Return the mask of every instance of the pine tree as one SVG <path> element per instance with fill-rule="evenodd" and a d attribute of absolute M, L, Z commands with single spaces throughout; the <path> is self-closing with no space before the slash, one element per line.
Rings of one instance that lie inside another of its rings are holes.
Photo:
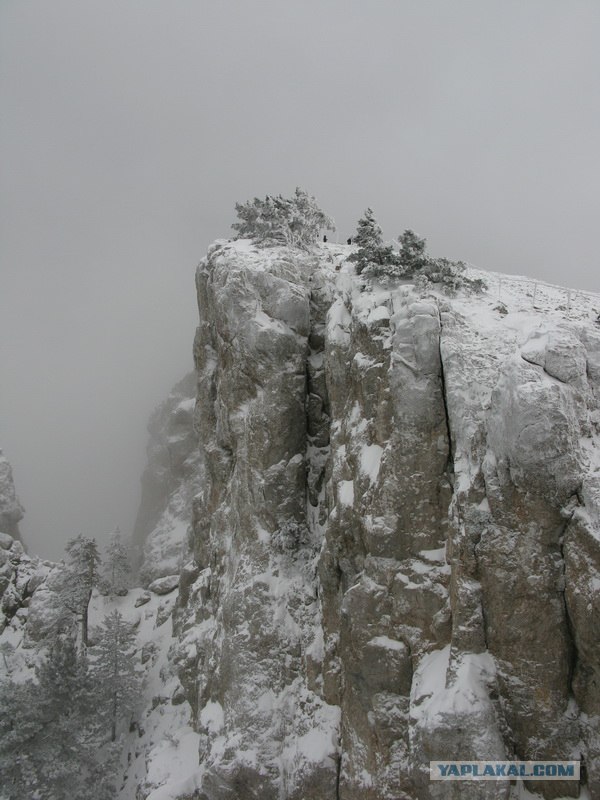
<path fill-rule="evenodd" d="M 108 747 L 99 755 L 102 744 L 96 711 L 98 705 L 95 695 L 96 691 L 84 652 L 78 650 L 74 641 L 69 636 L 60 636 L 53 643 L 47 655 L 36 668 L 35 679 L 17 683 L 6 683 L 0 687 L 0 794 L 10 800 L 34 797 L 40 800 L 69 800 L 75 796 L 80 800 L 109 800 L 115 792 L 109 777 L 115 768 L 114 755 Z"/>
<path fill-rule="evenodd" d="M 427 265 L 430 260 L 426 253 L 426 240 L 418 236 L 415 232 L 407 228 L 399 238 L 400 250 L 399 259 L 406 276 L 410 277 Z"/>
<path fill-rule="evenodd" d="M 367 208 L 362 218 L 358 221 L 357 232 L 354 238 L 354 243 L 359 246 L 357 252 L 350 256 L 348 260 L 356 262 L 356 273 L 361 274 L 367 267 L 372 274 L 392 273 L 397 264 L 397 257 L 391 245 L 386 245 L 383 241 L 382 230 L 376 221 L 372 208 Z"/>
<path fill-rule="evenodd" d="M 5 681 L 0 684 L 0 796 L 9 800 L 19 800 L 24 797 L 33 797 L 38 787 L 40 770 L 35 762 L 35 740 L 39 733 L 39 724 L 37 698 L 35 694 L 35 683 L 31 680 L 19 683 Z"/>
<path fill-rule="evenodd" d="M 428 255 L 426 249 L 426 240 L 418 236 L 414 231 L 407 229 L 399 238 L 400 250 L 398 257 L 402 277 L 415 278 L 416 284 L 422 288 L 426 288 L 433 284 L 440 286 L 448 293 L 453 294 L 461 289 L 473 292 L 480 292 L 484 287 L 483 280 L 470 278 L 466 274 L 466 268 L 464 263 L 460 261 L 453 261 L 446 258 L 434 258 Z"/>
<path fill-rule="evenodd" d="M 364 215 L 358 222 L 357 227 L 357 231 L 354 238 L 354 243 L 362 248 L 373 248 L 383 245 L 382 229 L 378 224 L 375 218 L 373 210 L 370 207 L 365 210 Z"/>
<path fill-rule="evenodd" d="M 134 711 L 141 690 L 140 678 L 136 670 L 135 637 L 134 627 L 125 621 L 120 613 L 116 610 L 104 617 L 102 628 L 95 631 L 95 643 L 92 649 L 92 674 L 101 694 L 102 717 L 106 720 L 111 733 L 111 742 L 115 741 L 119 720 L 130 714 Z"/>
<path fill-rule="evenodd" d="M 131 572 L 131 567 L 127 550 L 122 542 L 120 529 L 117 527 L 111 537 L 106 549 L 106 557 L 104 563 L 104 577 L 109 593 L 113 594 L 122 595 L 127 593 L 127 585 L 129 576 Z"/>
<path fill-rule="evenodd" d="M 60 594 L 61 599 L 66 608 L 81 619 L 81 638 L 84 646 L 88 646 L 88 611 L 93 589 L 98 584 L 99 576 L 99 567 L 101 560 L 95 539 L 83 537 L 81 534 L 67 543 L 66 550 L 68 559 L 62 583 Z"/>
<path fill-rule="evenodd" d="M 239 238 L 250 238 L 263 245 L 285 245 L 302 249 L 309 249 L 319 240 L 321 230 L 335 230 L 333 220 L 320 209 L 315 198 L 297 186 L 292 199 L 281 196 L 267 196 L 262 200 L 256 197 L 251 201 L 235 206 L 239 221 L 231 225 Z"/>

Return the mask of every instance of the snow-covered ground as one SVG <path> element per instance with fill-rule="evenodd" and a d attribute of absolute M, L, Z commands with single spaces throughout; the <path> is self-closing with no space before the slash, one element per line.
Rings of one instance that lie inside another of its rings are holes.
<path fill-rule="evenodd" d="M 106 616 L 116 610 L 135 627 L 138 669 L 142 676 L 142 693 L 132 720 L 122 720 L 118 733 L 122 749 L 122 775 L 118 776 L 119 800 L 150 797 L 154 800 L 175 797 L 182 786 L 198 769 L 198 734 L 192 730 L 191 709 L 185 698 L 169 653 L 175 641 L 173 637 L 172 612 L 177 596 L 176 588 L 164 596 L 139 588 L 133 588 L 123 596 L 105 596 L 94 590 L 89 610 L 90 637 L 93 645 L 94 628 L 100 626 Z M 52 627 L 57 600 L 52 588 L 52 579 L 60 572 L 61 566 L 39 561 L 24 554 L 18 542 L 16 546 L 20 551 L 20 560 L 16 562 L 19 585 L 34 577 L 39 582 L 29 603 L 20 608 L 0 635 L 3 655 L 0 659 L 0 678 L 20 682 L 34 676 L 35 665 L 44 657 L 46 646 L 43 631 Z M 28 623 L 30 611 L 33 619 Z"/>
<path fill-rule="evenodd" d="M 104 616 L 117 609 L 128 623 L 132 623 L 135 627 L 143 679 L 143 693 L 139 703 L 139 711 L 131 731 L 126 726 L 121 732 L 123 739 L 123 780 L 119 795 L 120 800 L 129 800 L 139 796 L 165 800 L 173 795 L 166 793 L 170 786 L 179 786 L 198 769 L 198 735 L 192 729 L 191 708 L 185 700 L 173 665 L 169 659 L 169 651 L 174 643 L 171 613 L 177 597 L 177 590 L 161 596 L 139 588 L 129 590 L 127 596 L 110 598 L 95 593 L 90 608 L 90 627 L 100 624 Z M 159 786 L 162 793 L 155 793 Z M 140 786 L 144 793 L 140 795 Z"/>

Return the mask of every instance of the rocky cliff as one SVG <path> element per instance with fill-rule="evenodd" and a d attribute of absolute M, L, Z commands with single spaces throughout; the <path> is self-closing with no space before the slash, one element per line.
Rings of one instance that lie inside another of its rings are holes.
<path fill-rule="evenodd" d="M 0 448 L 0 532 L 4 533 L 20 541 L 20 536 L 18 524 L 23 517 L 24 511 L 17 497 L 13 480 L 12 470 L 10 464 L 4 456 Z"/>
<path fill-rule="evenodd" d="M 214 244 L 196 272 L 200 322 L 193 347 L 197 372 L 181 381 L 151 419 L 149 456 L 134 539 L 143 586 L 121 598 L 93 593 L 91 627 L 116 608 L 134 625 L 145 694 L 129 731 L 123 722 L 120 800 L 433 800 L 460 798 L 514 800 L 535 797 L 600 799 L 600 334 L 597 299 L 501 278 L 483 273 L 487 291 L 455 295 L 405 282 L 379 283 L 355 276 L 347 246 L 321 245 L 313 255 L 277 248 L 262 250 L 242 241 Z M 0 675 L 31 675 L 62 612 L 57 592 L 63 567 L 28 556 L 14 534 L 21 512 L 10 478 L 1 509 L 9 509 L 0 538 Z M 582 782 L 431 783 L 428 761 L 454 759 L 580 759 Z"/>
<path fill-rule="evenodd" d="M 200 739 L 199 766 L 192 783 L 161 796 L 224 799 L 356 800 L 517 797 L 510 783 L 431 784 L 427 773 L 430 759 L 580 758 L 589 796 L 600 797 L 600 547 L 598 426 L 600 419 L 600 335 L 589 298 L 567 303 L 539 289 L 534 306 L 526 285 L 505 283 L 500 304 L 490 275 L 488 292 L 453 297 L 406 283 L 374 284 L 354 276 L 345 247 L 323 246 L 315 256 L 282 249 L 259 250 L 244 241 L 215 243 L 196 273 L 200 321 L 194 348 L 198 379 L 194 420 L 198 441 L 191 541 L 194 557 L 182 571 L 174 624 L 178 642 L 174 656 Z M 531 784 L 546 797 L 579 796 L 580 786 L 568 781 Z"/>
<path fill-rule="evenodd" d="M 19 531 L 18 523 L 24 515 L 24 511 L 16 495 L 11 466 L 0 449 L 0 635 L 4 631 L 5 627 L 19 610 L 25 598 L 30 597 L 37 583 L 37 579 L 33 577 L 35 570 L 31 568 L 32 560 L 25 554 Z"/>
<path fill-rule="evenodd" d="M 190 373 L 175 385 L 167 398 L 153 413 L 148 424 L 149 440 L 147 450 L 147 465 L 141 480 L 141 500 L 132 537 L 132 546 L 135 568 L 143 585 L 148 585 L 154 580 L 178 574 L 190 555 L 188 536 L 193 496 L 197 493 L 199 473 L 197 468 L 198 448 L 197 437 L 192 426 L 192 416 L 195 403 L 195 373 Z"/>

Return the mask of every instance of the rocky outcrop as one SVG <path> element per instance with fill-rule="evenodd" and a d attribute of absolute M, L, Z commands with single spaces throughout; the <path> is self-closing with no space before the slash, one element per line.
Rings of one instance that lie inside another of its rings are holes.
<path fill-rule="evenodd" d="M 132 538 L 132 550 L 135 569 L 143 585 L 147 586 L 154 580 L 178 573 L 190 555 L 188 536 L 191 517 L 192 499 L 198 490 L 197 475 L 197 440 L 192 423 L 192 418 L 195 401 L 195 374 L 190 373 L 173 387 L 169 396 L 155 411 L 148 424 L 149 440 L 147 451 L 147 465 L 142 477 L 141 500 Z"/>
<path fill-rule="evenodd" d="M 0 532 L 7 534 L 17 540 L 21 540 L 18 524 L 23 517 L 24 511 L 17 497 L 14 485 L 11 466 L 0 449 Z"/>
<path fill-rule="evenodd" d="M 26 553 L 20 537 L 18 523 L 23 518 L 24 512 L 16 494 L 11 467 L 0 449 L 0 635 L 10 626 L 14 630 L 25 630 L 34 594 L 38 588 L 44 584 L 52 566 L 36 557 L 31 557 Z M 10 636 L 4 640 L 10 648 Z"/>
<path fill-rule="evenodd" d="M 181 639 L 180 668 L 184 685 L 191 691 L 201 739 L 202 791 L 210 798 L 251 797 L 276 798 L 284 785 L 288 797 L 308 800 L 335 793 L 337 778 L 337 736 L 339 709 L 326 699 L 305 667 L 319 647 L 320 627 L 315 561 L 320 546 L 319 532 L 308 522 L 305 491 L 308 437 L 306 405 L 308 343 L 311 327 L 310 276 L 316 265 L 310 257 L 294 259 L 286 251 L 274 251 L 268 264 L 251 252 L 237 264 L 234 251 L 226 246 L 215 248 L 196 278 L 202 320 L 194 343 L 199 385 L 195 421 L 200 443 L 201 491 L 194 501 L 194 552 L 196 569 L 186 576 L 179 627 Z"/>
<path fill-rule="evenodd" d="M 599 344 L 589 323 L 567 325 L 541 318 L 520 320 L 518 330 L 486 318 L 484 327 L 468 317 L 467 308 L 442 310 L 443 333 L 441 343 L 444 358 L 450 427 L 454 437 L 456 481 L 453 502 L 453 532 L 448 548 L 453 571 L 453 655 L 459 660 L 464 649 L 491 654 L 494 663 L 497 728 L 502 733 L 505 752 L 509 758 L 581 758 L 586 765 L 590 790 L 597 785 L 595 733 L 585 720 L 582 699 L 574 680 L 582 654 L 578 639 L 590 640 L 590 619 L 576 618 L 569 598 L 583 589 L 588 603 L 595 595 L 571 566 L 575 533 L 588 513 L 596 514 L 594 500 L 583 498 L 582 487 L 597 471 L 597 383 L 585 365 L 597 358 Z M 574 782 L 537 783 L 531 786 L 548 797 L 579 796 Z M 592 574 L 600 567 L 598 556 L 589 551 L 583 561 Z M 589 536 L 598 540 L 598 527 Z"/>
<path fill-rule="evenodd" d="M 453 758 L 581 758 L 592 797 L 599 792 L 599 680 L 600 546 L 598 428 L 600 417 L 600 339 L 586 304 L 574 306 L 569 320 L 559 311 L 535 312 L 517 295 L 505 297 L 502 310 L 490 295 L 449 297 L 409 285 L 364 286 L 345 263 L 347 248 L 327 246 L 313 257 L 284 249 L 258 250 L 246 242 L 218 242 L 196 273 L 200 319 L 194 348 L 198 379 L 194 421 L 199 443 L 191 541 L 194 559 L 182 571 L 174 624 L 179 643 L 172 653 L 201 737 L 196 795 L 206 800 L 269 798 L 360 800 L 512 797 L 510 784 L 431 784 L 429 760 Z M 578 795 L 577 783 L 535 783 L 546 798 Z"/>

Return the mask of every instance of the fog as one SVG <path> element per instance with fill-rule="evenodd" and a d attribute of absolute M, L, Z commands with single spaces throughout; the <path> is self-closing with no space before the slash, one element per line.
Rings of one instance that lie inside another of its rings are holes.
<path fill-rule="evenodd" d="M 229 235 L 236 201 L 272 193 L 290 194 L 298 184 L 316 196 L 346 239 L 367 204 L 372 206 L 389 240 L 410 226 L 426 237 L 432 254 L 464 259 L 483 267 L 598 291 L 596 226 L 599 217 L 600 65 L 600 5 L 594 0 L 487 0 L 373 0 L 233 1 L 185 0 L 5 0 L 0 5 L 0 147 L 2 163 L 0 198 L 0 444 L 14 468 L 17 490 L 27 512 L 21 527 L 30 551 L 57 559 L 67 539 L 81 532 L 102 538 L 117 525 L 129 533 L 138 501 L 148 415 L 190 367 L 195 320 L 194 269 L 211 240 Z"/>

